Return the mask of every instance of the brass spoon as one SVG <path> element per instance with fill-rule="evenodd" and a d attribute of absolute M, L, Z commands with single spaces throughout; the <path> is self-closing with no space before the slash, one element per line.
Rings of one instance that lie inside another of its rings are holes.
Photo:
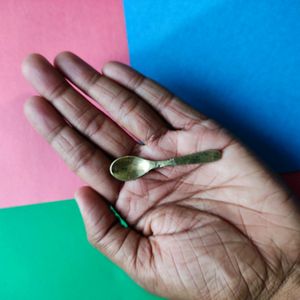
<path fill-rule="evenodd" d="M 119 180 L 124 181 L 134 180 L 146 174 L 151 170 L 168 166 L 173 166 L 191 164 L 206 163 L 215 161 L 221 159 L 223 153 L 219 150 L 206 150 L 206 151 L 194 153 L 189 155 L 179 157 L 175 157 L 167 160 L 155 161 L 148 160 L 140 157 L 134 156 L 125 156 L 118 158 L 111 163 L 110 168 L 110 172 L 112 176 Z"/>

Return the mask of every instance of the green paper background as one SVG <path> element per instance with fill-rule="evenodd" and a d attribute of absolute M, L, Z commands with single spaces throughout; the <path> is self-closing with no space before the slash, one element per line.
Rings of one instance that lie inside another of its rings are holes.
<path fill-rule="evenodd" d="M 7 300 L 51 300 L 59 300 L 122 299 L 161 299 L 146 292 L 131 280 L 126 274 L 90 245 L 87 240 L 80 213 L 74 200 L 56 202 L 19 207 L 0 210 L 0 300 Z"/>

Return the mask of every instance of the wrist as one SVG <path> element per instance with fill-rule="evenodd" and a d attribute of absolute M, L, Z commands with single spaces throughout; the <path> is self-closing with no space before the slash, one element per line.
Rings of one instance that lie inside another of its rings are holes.
<path fill-rule="evenodd" d="M 277 291 L 272 295 L 271 299 L 274 300 L 290 299 L 291 300 L 295 299 L 300 299 L 300 264 L 296 264 L 291 270 L 284 281 L 282 283 L 279 287 Z"/>

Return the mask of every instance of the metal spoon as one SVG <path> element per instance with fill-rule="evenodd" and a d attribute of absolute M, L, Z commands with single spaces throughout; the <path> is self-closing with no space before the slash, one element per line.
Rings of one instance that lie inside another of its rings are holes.
<path fill-rule="evenodd" d="M 168 166 L 173 166 L 191 164 L 205 163 L 212 162 L 218 160 L 222 157 L 222 152 L 219 150 L 206 150 L 206 151 L 194 153 L 189 155 L 179 157 L 175 157 L 167 160 L 155 161 L 145 159 L 140 157 L 134 156 L 125 156 L 118 158 L 111 163 L 110 168 L 110 172 L 112 176 L 119 180 L 124 181 L 134 180 L 146 174 L 151 170 Z"/>

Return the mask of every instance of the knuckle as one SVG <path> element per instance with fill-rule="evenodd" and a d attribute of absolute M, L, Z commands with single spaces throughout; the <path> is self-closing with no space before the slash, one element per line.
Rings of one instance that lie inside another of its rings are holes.
<path fill-rule="evenodd" d="M 166 92 L 162 93 L 158 96 L 159 110 L 166 108 L 171 105 L 171 104 L 175 98 L 175 96 L 169 92 Z"/>
<path fill-rule="evenodd" d="M 95 148 L 90 145 L 83 142 L 82 142 L 73 147 L 70 152 L 69 150 L 68 159 L 68 163 L 70 167 L 73 172 L 77 173 L 84 167 L 89 163 L 94 156 L 96 151 L 96 148 Z"/>
<path fill-rule="evenodd" d="M 63 97 L 66 92 L 70 89 L 70 87 L 66 82 L 62 81 L 60 81 L 52 90 L 48 92 L 47 97 L 49 99 L 53 101 L 56 99 Z"/>
<path fill-rule="evenodd" d="M 114 229 L 119 223 L 117 219 L 116 219 L 108 226 L 101 226 L 101 224 L 103 216 L 96 222 L 96 223 L 87 227 L 87 236 L 88 242 L 96 247 L 105 247 L 105 244 L 107 244 L 107 238 L 111 237 L 111 233 Z"/>
<path fill-rule="evenodd" d="M 85 82 L 88 88 L 86 89 L 90 92 L 94 87 L 99 85 L 99 83 L 101 80 L 102 76 L 97 72 L 93 72 L 90 76 L 85 79 Z"/>
<path fill-rule="evenodd" d="M 66 127 L 65 125 L 60 124 L 55 127 L 46 135 L 46 140 L 50 143 L 48 144 L 53 145 L 57 140 L 61 138 L 62 134 Z"/>
<path fill-rule="evenodd" d="M 126 94 L 123 95 L 123 98 L 120 102 L 119 111 L 120 117 L 125 118 L 131 113 L 136 110 L 140 102 L 138 98 L 131 93 L 130 93 L 126 91 Z M 120 98 L 122 97 L 120 94 Z"/>
<path fill-rule="evenodd" d="M 93 120 L 95 116 L 94 112 L 93 111 L 90 107 L 86 107 L 86 108 L 80 111 L 76 117 L 76 124 L 79 129 L 83 131 L 86 131 L 86 129 Z"/>
<path fill-rule="evenodd" d="M 106 120 L 102 117 L 99 115 L 98 115 L 93 119 L 91 120 L 87 123 L 86 124 L 85 131 L 86 135 L 90 138 L 92 138 L 98 134 L 101 133 L 102 130 Z"/>
<path fill-rule="evenodd" d="M 139 74 L 136 74 L 134 75 L 129 79 L 128 84 L 127 84 L 129 88 L 133 89 L 135 91 L 139 89 L 144 83 L 146 79 L 143 75 Z"/>
<path fill-rule="evenodd" d="M 162 137 L 164 137 L 168 131 L 168 129 L 162 127 L 155 131 L 151 128 L 148 129 L 145 135 L 145 141 L 146 141 L 148 145 L 150 145 L 154 147 L 156 147 L 160 144 Z"/>
<path fill-rule="evenodd" d="M 99 237 L 99 235 L 88 233 L 87 234 L 87 239 L 89 243 L 95 247 L 98 246 L 101 241 L 101 237 Z"/>
<path fill-rule="evenodd" d="M 103 126 L 106 120 L 105 118 L 92 108 L 89 108 L 82 112 L 78 118 L 77 123 L 78 128 L 87 136 L 91 138 L 98 133 L 101 132 Z"/>
<path fill-rule="evenodd" d="M 50 145 L 60 153 L 65 162 L 69 165 L 70 169 L 76 173 L 80 172 L 80 169 L 86 166 L 94 156 L 97 150 L 93 145 L 70 137 L 68 125 L 59 125 L 49 132 L 46 138 Z"/>

